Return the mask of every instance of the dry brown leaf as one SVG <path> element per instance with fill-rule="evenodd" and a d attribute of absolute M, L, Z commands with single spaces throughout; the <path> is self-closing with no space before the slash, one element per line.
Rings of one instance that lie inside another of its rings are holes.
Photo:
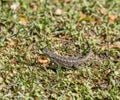
<path fill-rule="evenodd" d="M 104 45 L 100 47 L 102 48 L 100 49 L 104 50 L 109 47 L 106 46 Z"/>
<path fill-rule="evenodd" d="M 85 38 L 89 38 L 90 36 L 88 33 L 84 32 L 83 35 Z"/>
<path fill-rule="evenodd" d="M 11 61 L 12 64 L 17 64 L 17 62 L 15 58 L 14 57 Z"/>
<path fill-rule="evenodd" d="M 86 32 L 84 32 L 83 35 L 85 38 L 93 38 L 91 39 L 96 38 L 96 35 L 94 33 L 93 35 L 91 31 L 91 34 L 90 34 Z"/>
<path fill-rule="evenodd" d="M 82 13 L 79 15 L 79 19 L 81 22 L 82 19 L 86 17 L 86 15 Z"/>
<path fill-rule="evenodd" d="M 108 11 L 106 10 L 108 9 L 102 8 L 101 7 L 100 12 L 105 15 L 105 13 L 106 15 Z"/>
<path fill-rule="evenodd" d="M 109 23 L 112 24 L 114 23 L 118 16 L 116 15 L 109 15 Z"/>
<path fill-rule="evenodd" d="M 37 10 L 37 6 L 36 3 L 32 2 L 33 3 L 29 3 L 29 5 L 34 11 Z"/>
<path fill-rule="evenodd" d="M 61 2 L 59 0 L 55 0 L 56 4 L 57 3 Z"/>
<path fill-rule="evenodd" d="M 0 90 L 2 90 L 4 86 L 2 83 L 0 86 Z"/>
<path fill-rule="evenodd" d="M 104 50 L 110 48 L 110 49 L 114 48 L 115 49 L 119 49 L 120 51 L 120 45 L 110 44 L 112 45 L 107 46 L 105 45 L 101 46 L 101 49 Z"/>
<path fill-rule="evenodd" d="M 42 65 L 47 67 L 50 63 L 50 62 L 47 58 L 46 56 L 41 55 L 40 57 L 39 55 L 37 62 L 38 64 L 42 64 Z"/>
<path fill-rule="evenodd" d="M 26 25 L 28 22 L 28 20 L 25 15 L 21 14 L 20 14 L 19 18 L 20 16 L 20 22 L 18 22 L 24 25 Z"/>
<path fill-rule="evenodd" d="M 9 45 L 7 46 L 10 47 L 14 47 L 17 43 L 17 41 L 10 41 Z"/>

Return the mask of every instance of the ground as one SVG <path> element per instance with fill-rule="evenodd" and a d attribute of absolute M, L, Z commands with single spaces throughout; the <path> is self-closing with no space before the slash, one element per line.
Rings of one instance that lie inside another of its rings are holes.
<path fill-rule="evenodd" d="M 1 0 L 0 3 L 0 68 L 0 98 L 5 100 L 9 99 L 28 100 L 52 100 L 54 99 L 63 100 L 120 100 L 120 1 L 118 0 L 9 0 Z M 78 55 L 79 52 L 82 56 L 88 54 L 88 49 L 86 45 L 86 41 L 90 43 L 93 53 L 92 57 L 85 64 L 79 65 L 80 70 L 67 70 L 59 67 L 53 71 L 50 67 L 50 59 L 42 53 L 41 48 L 46 47 L 53 50 L 53 52 L 64 56 Z"/>

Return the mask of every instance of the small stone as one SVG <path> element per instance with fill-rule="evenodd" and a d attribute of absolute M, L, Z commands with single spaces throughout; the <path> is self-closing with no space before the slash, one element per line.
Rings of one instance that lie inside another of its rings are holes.
<path fill-rule="evenodd" d="M 57 9 L 55 12 L 56 15 L 60 15 L 64 12 L 60 9 Z"/>

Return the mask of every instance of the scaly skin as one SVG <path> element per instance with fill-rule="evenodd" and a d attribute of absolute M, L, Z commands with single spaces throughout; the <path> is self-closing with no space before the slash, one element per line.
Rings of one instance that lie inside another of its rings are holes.
<path fill-rule="evenodd" d="M 51 62 L 52 62 L 58 65 L 67 69 L 73 69 L 71 68 L 79 69 L 78 65 L 82 63 L 87 61 L 91 56 L 92 55 L 92 51 L 90 48 L 90 51 L 87 56 L 84 57 L 80 59 L 77 57 L 72 59 L 72 57 L 70 57 L 66 58 L 58 55 L 54 53 L 48 49 L 47 48 L 43 48 L 42 50 L 44 54 L 48 56 L 51 60 Z"/>

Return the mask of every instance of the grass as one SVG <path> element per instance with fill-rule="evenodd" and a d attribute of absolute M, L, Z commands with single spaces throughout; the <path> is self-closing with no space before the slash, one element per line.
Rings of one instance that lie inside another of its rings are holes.
<path fill-rule="evenodd" d="M 46 99 L 53 100 L 51 99 L 66 100 L 120 100 L 120 41 L 120 0 L 52 0 L 54 1 L 46 0 L 15 0 L 7 1 L 2 0 L 0 3 L 0 67 L 0 98 L 3 99 L 33 100 L 33 99 L 37 100 Z M 87 40 L 91 45 L 94 53 L 92 59 L 85 64 L 79 66 L 82 70 L 67 70 L 58 68 L 54 71 L 43 65 L 49 66 L 48 60 L 42 53 L 41 48 L 46 46 L 51 49 L 54 48 L 55 53 L 61 54 L 62 56 L 67 55 L 75 55 L 80 52 L 82 55 L 87 54 L 88 50 L 87 52 L 85 41 Z"/>

